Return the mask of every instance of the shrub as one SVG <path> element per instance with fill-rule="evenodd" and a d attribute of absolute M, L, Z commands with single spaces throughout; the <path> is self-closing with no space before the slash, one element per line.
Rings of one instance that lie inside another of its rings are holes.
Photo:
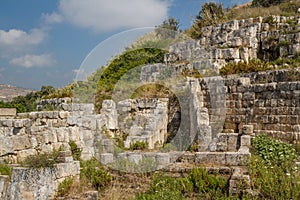
<path fill-rule="evenodd" d="M 300 184 L 296 183 L 300 181 L 300 174 L 295 169 L 289 168 L 283 168 L 277 165 L 272 165 L 266 164 L 265 160 L 260 156 L 252 155 L 250 165 L 249 164 L 251 180 L 252 188 L 260 193 L 261 199 L 300 199 Z M 286 171 L 289 170 L 289 172 Z"/>
<path fill-rule="evenodd" d="M 220 74 L 223 75 L 237 74 L 242 73 L 246 73 L 262 71 L 270 70 L 271 68 L 268 63 L 265 62 L 258 59 L 253 59 L 248 62 L 248 63 L 243 61 L 241 62 L 236 63 L 230 62 L 220 69 Z"/>
<path fill-rule="evenodd" d="M 201 9 L 196 17 L 195 21 L 191 28 L 185 33 L 188 33 L 192 38 L 196 39 L 200 37 L 201 35 L 201 28 L 205 27 L 206 26 L 215 25 L 225 21 L 226 17 L 223 7 L 223 6 L 220 2 L 219 4 L 212 2 L 205 2 L 201 7 Z"/>
<path fill-rule="evenodd" d="M 70 141 L 69 143 L 70 149 L 71 147 L 72 156 L 74 160 L 80 160 L 82 150 L 80 148 L 79 149 L 77 145 L 74 141 Z"/>
<path fill-rule="evenodd" d="M 228 182 L 224 179 L 207 173 L 206 169 L 200 168 L 194 168 L 190 173 L 188 177 L 182 178 L 177 178 L 166 176 L 162 174 L 157 174 L 151 182 L 149 190 L 143 194 L 139 194 L 136 198 L 136 200 L 169 199 L 176 199 L 181 200 L 181 199 L 197 197 L 197 199 L 230 199 L 228 195 Z"/>
<path fill-rule="evenodd" d="M 103 167 L 99 161 L 94 158 L 93 159 L 83 162 L 81 162 L 81 168 L 80 176 L 81 180 L 87 181 L 89 183 L 96 189 L 99 190 L 105 187 L 112 181 L 112 177 Z"/>
<path fill-rule="evenodd" d="M 138 141 L 132 144 L 130 144 L 130 150 L 143 150 L 148 149 L 148 143 L 141 141 L 143 142 Z"/>
<path fill-rule="evenodd" d="M 259 6 L 268 7 L 272 5 L 276 5 L 281 3 L 285 1 L 283 0 L 253 0 L 252 2 L 252 6 Z"/>
<path fill-rule="evenodd" d="M 53 164 L 59 163 L 59 151 L 57 150 L 52 151 L 54 152 L 48 153 L 43 153 L 35 155 L 33 155 L 26 157 L 24 161 L 22 161 L 21 165 L 26 167 L 39 168 L 52 167 L 55 165 Z"/>
<path fill-rule="evenodd" d="M 202 194 L 207 197 L 210 196 L 211 198 L 215 197 L 215 198 L 219 197 L 226 196 L 226 195 L 228 191 L 228 182 L 223 178 L 208 174 L 207 170 L 203 168 L 195 168 L 190 172 L 189 179 L 193 184 L 194 186 L 194 190 L 198 193 Z"/>
<path fill-rule="evenodd" d="M 137 200 L 159 199 L 166 200 L 174 199 L 175 200 L 179 200 L 184 199 L 184 194 L 190 194 L 193 190 L 193 186 L 191 182 L 186 178 L 179 178 L 169 177 L 161 174 L 157 174 L 153 179 L 150 185 L 150 188 L 148 192 L 144 194 L 139 194 L 136 199 Z"/>
<path fill-rule="evenodd" d="M 66 195 L 71 188 L 74 182 L 74 179 L 72 177 L 68 177 L 62 181 L 59 185 L 57 194 L 58 196 L 62 196 Z"/>

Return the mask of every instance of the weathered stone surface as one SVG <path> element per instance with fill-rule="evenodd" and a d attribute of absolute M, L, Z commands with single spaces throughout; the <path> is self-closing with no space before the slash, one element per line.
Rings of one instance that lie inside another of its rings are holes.
<path fill-rule="evenodd" d="M 104 153 L 100 154 L 100 162 L 105 165 L 110 164 L 108 163 L 113 163 L 114 161 L 114 157 L 112 153 Z"/>
<path fill-rule="evenodd" d="M 14 108 L 0 108 L 0 117 L 12 117 L 16 116 L 16 109 Z"/>

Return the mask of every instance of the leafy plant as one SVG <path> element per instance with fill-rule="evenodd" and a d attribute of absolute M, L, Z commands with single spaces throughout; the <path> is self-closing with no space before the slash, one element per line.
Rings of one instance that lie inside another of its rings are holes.
<path fill-rule="evenodd" d="M 80 149 L 74 141 L 70 141 L 69 143 L 70 149 L 71 147 L 72 156 L 74 160 L 80 160 L 82 150 Z"/>
<path fill-rule="evenodd" d="M 137 200 L 144 200 L 157 199 L 167 200 L 171 199 L 180 200 L 184 198 L 184 194 L 190 194 L 193 190 L 193 186 L 191 182 L 186 178 L 179 178 L 169 177 L 162 174 L 157 174 L 153 179 L 150 185 L 150 188 L 148 192 L 144 194 L 139 194 L 136 199 Z"/>
<path fill-rule="evenodd" d="M 252 155 L 250 164 L 249 164 L 252 187 L 254 190 L 258 190 L 260 196 L 266 199 L 300 199 L 300 185 L 296 183 L 300 182 L 300 174 L 298 170 L 298 166 L 294 165 L 294 159 L 297 157 L 296 152 L 292 145 L 281 142 L 268 136 L 264 134 L 256 137 L 252 140 L 253 149 L 254 155 Z"/>
<path fill-rule="evenodd" d="M 9 164 L 4 163 L 0 163 L 0 175 L 9 175 L 7 176 L 11 177 L 12 169 L 13 168 L 8 165 Z"/>
<path fill-rule="evenodd" d="M 228 195 L 228 182 L 224 179 L 207 173 L 206 169 L 200 168 L 194 168 L 190 173 L 188 177 L 184 177 L 178 178 L 167 176 L 163 174 L 159 174 L 155 175 L 150 185 L 149 189 L 146 193 L 140 194 L 136 197 L 136 200 L 169 199 L 179 199 L 177 200 L 186 199 L 194 199 L 195 195 L 199 199 L 231 199 Z"/>
<path fill-rule="evenodd" d="M 135 141 L 137 142 L 130 144 L 130 150 L 143 150 L 148 149 L 148 143 L 141 141 L 143 142 L 139 141 Z"/>
<path fill-rule="evenodd" d="M 40 153 L 42 154 L 33 155 L 26 157 L 24 161 L 21 162 L 21 165 L 26 167 L 39 168 L 52 167 L 55 165 L 53 164 L 59 163 L 59 151 L 57 150 L 52 151 L 54 152 L 48 153 Z"/>
<path fill-rule="evenodd" d="M 252 140 L 252 146 L 253 144 L 255 154 L 261 157 L 267 165 L 273 166 L 275 165 L 281 167 L 285 169 L 293 164 L 294 159 L 297 157 L 296 152 L 292 145 L 281 142 L 279 140 L 273 139 L 268 136 L 264 134 L 258 136 Z"/>
<path fill-rule="evenodd" d="M 105 187 L 112 181 L 112 177 L 103 167 L 99 161 L 94 158 L 92 159 L 87 161 L 81 162 L 81 168 L 80 176 L 81 180 L 84 180 L 91 184 L 95 189 L 99 190 Z"/>
<path fill-rule="evenodd" d="M 190 172 L 189 179 L 193 184 L 194 186 L 194 190 L 199 193 L 204 195 L 205 196 L 215 197 L 215 198 L 224 196 L 227 194 L 228 190 L 228 182 L 223 178 L 208 174 L 207 170 L 203 168 L 195 168 Z"/>
<path fill-rule="evenodd" d="M 253 155 L 249 166 L 251 179 L 252 189 L 256 191 L 260 194 L 260 199 L 300 199 L 300 185 L 296 183 L 300 181 L 300 175 L 296 168 L 282 168 L 282 166 L 276 164 L 272 165 L 266 164 L 266 161 L 262 157 L 257 155 Z"/>
<path fill-rule="evenodd" d="M 71 188 L 74 182 L 74 179 L 72 177 L 68 177 L 62 181 L 59 185 L 57 194 L 58 196 L 62 196 L 66 195 Z"/>

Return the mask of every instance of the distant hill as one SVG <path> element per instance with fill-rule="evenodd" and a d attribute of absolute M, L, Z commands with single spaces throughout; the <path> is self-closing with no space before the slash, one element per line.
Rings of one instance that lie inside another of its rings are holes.
<path fill-rule="evenodd" d="M 6 85 L 0 84 L 0 100 L 5 101 L 9 101 L 13 98 L 19 96 L 24 96 L 29 93 L 35 91 L 29 89 L 19 88 L 15 86 L 10 85 Z"/>

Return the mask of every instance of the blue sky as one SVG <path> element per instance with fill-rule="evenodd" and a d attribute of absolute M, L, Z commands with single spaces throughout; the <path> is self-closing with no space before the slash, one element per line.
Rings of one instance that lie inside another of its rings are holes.
<path fill-rule="evenodd" d="M 77 72 L 86 57 L 100 43 L 103 53 L 112 54 L 109 49 L 113 49 L 115 44 L 106 44 L 105 41 L 119 41 L 112 39 L 114 35 L 126 31 L 130 33 L 131 29 L 146 30 L 142 27 L 153 27 L 162 23 L 162 21 L 171 16 L 179 20 L 181 29 L 185 29 L 189 27 L 194 16 L 197 14 L 205 0 L 41 0 L 1 0 L 0 5 L 0 84 L 8 84 L 26 88 L 39 89 L 43 85 L 51 85 L 57 87 L 61 87 L 72 82 L 75 78 Z M 230 1 L 222 1 L 225 7 L 248 2 L 245 0 L 232 0 Z"/>

